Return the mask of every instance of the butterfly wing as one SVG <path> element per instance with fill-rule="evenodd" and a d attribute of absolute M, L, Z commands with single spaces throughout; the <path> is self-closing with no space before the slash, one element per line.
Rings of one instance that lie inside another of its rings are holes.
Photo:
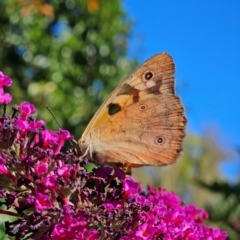
<path fill-rule="evenodd" d="M 156 55 L 149 59 L 139 67 L 123 81 L 115 89 L 109 96 L 98 110 L 90 122 L 82 135 L 83 140 L 89 131 L 100 125 L 105 121 L 125 107 L 135 103 L 142 99 L 149 98 L 153 95 L 168 94 L 175 94 L 174 85 L 174 77 L 171 75 L 174 74 L 175 70 L 174 64 L 172 58 L 169 54 L 165 53 L 161 53 Z"/>
<path fill-rule="evenodd" d="M 174 74 L 174 66 L 172 58 L 166 52 L 155 56 L 149 59 L 119 85 L 104 103 L 92 119 L 79 141 L 79 145 L 82 151 L 89 151 L 89 156 L 94 162 L 111 164 L 118 163 L 126 164 L 134 166 L 149 165 L 160 165 L 167 164 L 175 160 L 180 153 L 182 140 L 184 136 L 184 131 L 186 120 L 180 100 L 175 96 L 173 72 Z"/>

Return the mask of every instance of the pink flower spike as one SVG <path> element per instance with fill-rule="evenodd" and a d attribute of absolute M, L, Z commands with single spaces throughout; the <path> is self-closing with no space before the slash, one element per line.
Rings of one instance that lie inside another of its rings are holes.
<path fill-rule="evenodd" d="M 10 78 L 7 76 L 3 74 L 4 73 L 0 71 L 0 87 L 7 86 L 11 86 L 12 85 L 12 81 L 11 78 Z"/>
<path fill-rule="evenodd" d="M 19 108 L 22 112 L 22 113 L 21 117 L 25 119 L 27 116 L 36 112 L 35 108 L 33 104 L 27 102 L 23 102 L 19 107 Z"/>
<path fill-rule="evenodd" d="M 0 104 L 7 104 L 11 102 L 12 100 L 12 96 L 8 93 L 4 93 L 3 88 L 0 88 Z"/>

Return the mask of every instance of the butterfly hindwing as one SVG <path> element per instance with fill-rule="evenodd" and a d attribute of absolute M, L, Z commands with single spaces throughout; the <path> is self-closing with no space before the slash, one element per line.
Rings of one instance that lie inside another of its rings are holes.
<path fill-rule="evenodd" d="M 105 160 L 107 163 L 112 164 L 115 162 L 127 163 L 135 166 L 148 165 L 163 165 L 171 163 L 178 157 L 181 150 L 182 138 L 184 137 L 185 117 L 183 117 L 183 108 L 178 97 L 174 96 L 157 97 L 153 96 L 152 98 L 146 99 L 127 107 L 106 121 L 96 129 L 97 140 L 93 151 L 93 155 L 98 163 L 104 163 Z"/>

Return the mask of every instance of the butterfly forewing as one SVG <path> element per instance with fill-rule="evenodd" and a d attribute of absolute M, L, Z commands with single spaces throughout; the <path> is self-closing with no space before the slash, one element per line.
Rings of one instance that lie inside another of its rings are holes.
<path fill-rule="evenodd" d="M 143 99 L 151 97 L 151 95 L 168 94 L 174 94 L 174 77 L 171 75 L 174 74 L 175 70 L 174 64 L 172 58 L 169 54 L 165 53 L 161 53 L 156 55 L 149 59 L 139 67 L 123 81 L 115 89 L 109 96 L 102 105 L 96 113 L 90 122 L 82 135 L 83 140 L 90 130 L 100 125 L 110 117 L 122 109 L 127 106 L 135 103 Z M 147 76 L 153 76 L 150 78 Z"/>

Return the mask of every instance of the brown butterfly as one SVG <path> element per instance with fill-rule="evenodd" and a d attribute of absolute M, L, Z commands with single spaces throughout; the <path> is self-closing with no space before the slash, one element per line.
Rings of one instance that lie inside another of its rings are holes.
<path fill-rule="evenodd" d="M 90 161 L 99 164 L 107 164 L 116 167 L 120 167 L 127 172 L 130 172 L 132 167 L 138 167 L 148 165 L 166 165 L 175 161 L 179 156 L 182 150 L 182 144 L 185 133 L 186 119 L 184 115 L 184 110 L 179 97 L 175 95 L 174 82 L 175 80 L 173 76 L 175 69 L 172 57 L 166 53 L 162 53 L 156 55 L 149 59 L 138 68 L 117 87 L 104 102 L 90 122 L 78 143 L 82 153 L 89 158 Z"/>

